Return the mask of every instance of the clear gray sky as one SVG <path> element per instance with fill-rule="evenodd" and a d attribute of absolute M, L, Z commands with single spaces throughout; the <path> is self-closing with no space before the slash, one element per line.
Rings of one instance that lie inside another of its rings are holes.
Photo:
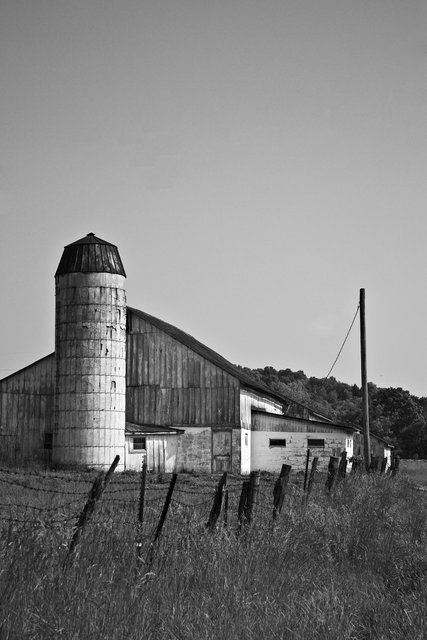
<path fill-rule="evenodd" d="M 319 377 L 326 375 L 342 343 L 358 303 L 360 287 L 366 289 L 368 378 L 381 387 L 400 386 L 419 396 L 427 396 L 426 280 L 427 200 L 427 1 L 417 0 L 0 0 L 0 257 L 2 292 L 0 323 L 0 378 L 54 350 L 54 273 L 65 245 L 91 232 L 118 245 L 128 276 L 128 303 L 182 328 L 233 362 L 252 367 L 292 368 Z M 355 328 L 332 374 L 344 382 L 360 384 L 358 324 Z"/>

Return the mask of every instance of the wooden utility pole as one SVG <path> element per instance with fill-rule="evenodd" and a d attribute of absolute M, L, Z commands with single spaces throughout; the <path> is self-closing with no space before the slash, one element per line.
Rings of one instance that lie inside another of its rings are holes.
<path fill-rule="evenodd" d="M 365 289 L 360 289 L 360 331 L 361 353 L 361 370 L 362 392 L 362 422 L 364 441 L 364 462 L 366 471 L 370 469 L 371 457 L 370 435 L 369 424 L 369 411 L 368 392 L 367 373 L 366 350 L 366 336 L 365 313 Z"/>

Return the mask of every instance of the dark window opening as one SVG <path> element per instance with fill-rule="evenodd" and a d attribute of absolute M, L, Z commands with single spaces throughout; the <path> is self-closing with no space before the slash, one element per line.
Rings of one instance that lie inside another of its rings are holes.
<path fill-rule="evenodd" d="M 47 450 L 52 450 L 53 446 L 53 434 L 51 433 L 45 433 L 44 438 L 44 449 Z"/>
<path fill-rule="evenodd" d="M 146 438 L 144 437 L 134 437 L 133 440 L 133 450 L 146 450 Z"/>
<path fill-rule="evenodd" d="M 270 439 L 269 442 L 269 446 L 272 447 L 286 447 L 286 439 Z"/>
<path fill-rule="evenodd" d="M 310 439 L 309 437 L 308 441 L 308 445 L 309 449 L 311 447 L 315 448 L 316 447 L 322 447 L 322 449 L 325 445 L 325 440 L 323 439 Z"/>

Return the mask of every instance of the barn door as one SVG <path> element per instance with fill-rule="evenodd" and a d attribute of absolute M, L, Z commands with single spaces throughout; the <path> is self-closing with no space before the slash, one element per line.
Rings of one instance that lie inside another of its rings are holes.
<path fill-rule="evenodd" d="M 221 473 L 225 471 L 231 471 L 232 438 L 232 429 L 221 429 L 219 430 L 213 430 L 212 435 L 212 469 L 213 473 Z"/>

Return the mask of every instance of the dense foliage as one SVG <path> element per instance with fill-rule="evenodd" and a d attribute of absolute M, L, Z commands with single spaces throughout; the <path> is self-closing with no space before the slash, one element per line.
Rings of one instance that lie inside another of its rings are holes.
<path fill-rule="evenodd" d="M 303 371 L 294 372 L 289 369 L 277 370 L 269 366 L 253 370 L 245 368 L 245 372 L 279 392 L 338 422 L 360 426 L 362 417 L 362 399 L 361 390 L 356 384 L 352 386 L 341 382 L 332 377 L 325 379 L 307 377 Z M 419 398 L 400 388 L 380 388 L 369 382 L 369 408 L 371 429 L 397 446 L 400 456 L 408 458 L 427 458 L 427 397 Z"/>

